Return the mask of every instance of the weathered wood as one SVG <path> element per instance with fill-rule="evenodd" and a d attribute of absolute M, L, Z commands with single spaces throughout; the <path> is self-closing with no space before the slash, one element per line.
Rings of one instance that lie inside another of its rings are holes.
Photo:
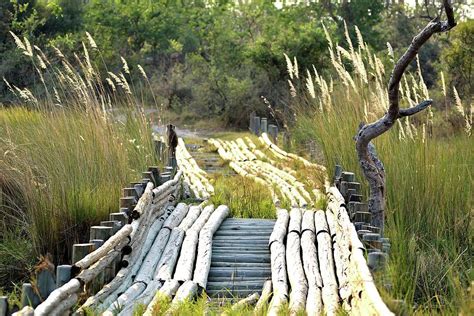
<path fill-rule="evenodd" d="M 151 204 L 154 197 L 154 194 L 152 190 L 153 190 L 154 186 L 153 182 L 148 182 L 146 186 L 145 190 L 143 194 L 140 198 L 137 204 L 133 210 L 131 214 L 132 219 L 137 219 L 141 217 L 145 211 L 146 212 L 149 209 Z"/>
<path fill-rule="evenodd" d="M 70 265 L 58 265 L 56 271 L 56 287 L 58 288 L 67 283 L 71 278 L 71 270 L 72 266 Z"/>
<path fill-rule="evenodd" d="M 184 281 L 191 280 L 193 275 L 194 262 L 196 257 L 196 250 L 198 243 L 199 237 L 199 233 L 211 215 L 214 211 L 214 205 L 210 205 L 206 206 L 198 218 L 187 232 L 182 246 L 181 253 L 179 258 L 174 276 L 174 278 L 180 281 Z"/>
<path fill-rule="evenodd" d="M 393 315 L 381 299 L 380 295 L 375 286 L 373 279 L 366 262 L 364 256 L 365 251 L 361 241 L 359 239 L 354 226 L 350 221 L 348 214 L 344 207 L 338 207 L 336 217 L 344 232 L 343 236 L 347 236 L 349 240 L 351 251 L 348 277 L 351 285 L 352 297 L 350 304 L 352 312 L 362 315 Z M 341 206 L 343 199 L 337 188 L 331 187 L 328 191 L 329 201 L 333 200 Z"/>
<path fill-rule="evenodd" d="M 8 297 L 6 296 L 0 296 L 0 316 L 7 316 L 8 311 L 9 313 L 8 304 Z"/>
<path fill-rule="evenodd" d="M 88 267 L 106 254 L 120 243 L 130 235 L 133 229 L 132 225 L 128 224 L 123 226 L 120 230 L 106 241 L 105 241 L 103 245 L 94 251 L 88 254 L 83 258 L 74 264 L 74 266 L 83 269 Z"/>
<path fill-rule="evenodd" d="M 256 304 L 260 297 L 261 296 L 257 293 L 254 293 L 239 301 L 233 305 L 232 304 L 231 310 L 236 311 L 247 306 L 251 306 Z"/>
<path fill-rule="evenodd" d="M 186 300 L 190 300 L 196 296 L 198 291 L 198 284 L 192 280 L 188 280 L 183 283 L 179 288 L 173 300 L 173 305 L 176 305 L 181 302 Z"/>
<path fill-rule="evenodd" d="M 174 269 L 176 264 L 184 237 L 185 231 L 179 227 L 175 227 L 172 231 L 169 238 L 168 242 L 158 263 L 156 268 L 155 279 L 163 281 L 163 282 L 171 279 L 173 274 Z"/>
<path fill-rule="evenodd" d="M 40 303 L 40 299 L 38 295 L 35 292 L 31 283 L 23 283 L 22 287 L 21 296 L 21 305 L 22 307 L 29 306 L 35 307 Z"/>
<path fill-rule="evenodd" d="M 51 311 L 50 316 L 61 316 L 65 314 L 69 314 L 69 310 L 77 303 L 78 299 L 78 294 L 74 293 L 70 295 L 70 296 L 63 300 Z"/>
<path fill-rule="evenodd" d="M 90 231 L 90 240 L 96 239 L 100 239 L 105 241 L 109 239 L 113 234 L 113 229 L 112 227 L 104 226 L 91 226 Z"/>
<path fill-rule="evenodd" d="M 113 235 L 118 231 L 119 231 L 122 226 L 123 226 L 120 221 L 101 221 L 100 224 L 102 226 L 107 226 L 112 228 L 112 235 Z"/>
<path fill-rule="evenodd" d="M 131 278 L 137 274 L 142 262 L 153 243 L 157 234 L 162 227 L 164 222 L 168 217 L 172 211 L 173 208 L 165 207 L 166 211 L 163 215 L 160 216 L 158 220 L 155 220 L 146 234 L 147 237 L 142 247 L 133 252 L 131 257 L 133 264 L 126 268 L 122 268 L 116 276 L 110 283 L 106 285 L 94 296 L 89 297 L 85 303 L 81 307 L 80 311 L 86 308 L 93 308 L 102 303 L 101 307 L 106 308 L 117 298 L 119 294 L 125 291 L 131 284 Z"/>
<path fill-rule="evenodd" d="M 12 316 L 33 316 L 34 314 L 34 309 L 30 306 L 25 306 L 19 311 L 12 314 Z"/>
<path fill-rule="evenodd" d="M 456 26 L 453 11 L 450 0 L 444 0 L 443 5 L 447 17 L 447 21 L 442 21 L 438 18 L 432 20 L 414 37 L 406 51 L 395 64 L 388 84 L 388 96 L 389 106 L 388 110 L 383 117 L 372 123 L 365 125 L 362 122 L 356 137 L 356 148 L 360 166 L 369 184 L 370 193 L 369 198 L 369 209 L 372 215 L 372 225 L 380 228 L 383 236 L 384 226 L 385 196 L 385 170 L 383 165 L 377 156 L 375 147 L 371 141 L 389 130 L 396 122 L 401 117 L 413 115 L 425 109 L 432 104 L 432 100 L 426 100 L 415 106 L 405 109 L 400 109 L 399 102 L 399 85 L 405 71 L 410 64 L 417 55 L 420 48 L 436 33 L 446 32 Z"/>
<path fill-rule="evenodd" d="M 296 229 L 301 228 L 301 223 L 293 223 L 296 221 L 301 221 L 301 210 L 293 209 L 290 214 L 289 234 L 287 235 L 286 258 L 288 270 L 288 277 L 291 287 L 289 307 L 290 311 L 290 314 L 295 315 L 299 312 L 304 310 L 306 305 L 306 300 L 308 289 L 308 284 L 304 272 L 301 257 L 301 246 L 299 233 Z M 293 213 L 295 216 L 295 220 L 293 220 Z"/>
<path fill-rule="evenodd" d="M 72 294 L 77 293 L 81 288 L 81 283 L 78 279 L 74 278 L 60 288 L 57 289 L 50 294 L 48 298 L 35 309 L 35 316 L 45 316 L 49 315 L 60 302 L 68 298 Z"/>
<path fill-rule="evenodd" d="M 94 251 L 94 246 L 96 246 L 92 243 L 85 243 L 81 244 L 75 244 L 73 245 L 72 256 L 72 263 L 74 264 L 82 259 L 88 254 Z"/>
<path fill-rule="evenodd" d="M 254 310 L 257 315 L 262 314 L 263 310 L 268 303 L 269 299 L 271 298 L 272 292 L 272 281 L 270 280 L 266 280 L 263 285 L 263 287 L 262 292 Z"/>
<path fill-rule="evenodd" d="M 322 314 L 323 308 L 321 293 L 321 289 L 323 285 L 319 269 L 317 249 L 316 246 L 316 239 L 314 219 L 314 211 L 305 211 L 303 215 L 302 225 L 301 244 L 304 270 L 308 283 L 308 293 L 306 303 L 306 313 L 309 315 L 318 315 Z"/>
<path fill-rule="evenodd" d="M 153 274 L 166 246 L 168 242 L 171 230 L 179 225 L 188 212 L 189 207 L 185 203 L 180 203 L 175 209 L 173 213 L 168 217 L 164 223 L 162 228 L 153 243 L 153 245 L 144 260 L 134 280 L 133 285 L 118 297 L 116 301 L 109 305 L 107 309 L 108 311 L 112 311 L 118 307 L 126 307 L 132 301 L 144 292 L 147 287 L 147 285 L 153 278 Z"/>
<path fill-rule="evenodd" d="M 160 303 L 163 299 L 169 300 L 173 299 L 172 298 L 176 293 L 180 286 L 180 284 L 177 280 L 173 279 L 172 279 L 165 282 L 162 287 L 158 290 L 153 298 L 150 303 L 149 303 L 145 312 L 143 315 L 146 316 L 151 316 L 154 314 L 154 310 L 158 307 Z"/>
<path fill-rule="evenodd" d="M 281 209 L 277 211 L 277 219 L 274 230 L 270 238 L 271 266 L 272 274 L 273 296 L 268 313 L 270 315 L 278 315 L 279 312 L 283 305 L 287 304 L 288 296 L 288 282 L 285 249 L 284 239 L 286 235 L 289 220 L 289 216 L 286 210 Z"/>
<path fill-rule="evenodd" d="M 324 306 L 324 310 L 327 315 L 335 315 L 339 306 L 338 287 L 336 277 L 334 272 L 335 270 L 332 251 L 332 242 L 325 214 L 323 211 L 320 210 L 315 213 L 315 225 L 317 240 L 317 245 L 318 255 L 321 274 L 323 284 L 322 293 L 322 298 Z"/>
<path fill-rule="evenodd" d="M 198 250 L 197 257 L 196 266 L 193 279 L 200 286 L 205 289 L 206 287 L 209 270 L 211 265 L 212 247 L 212 239 L 213 235 L 225 218 L 229 215 L 230 211 L 228 207 L 224 205 L 220 205 L 212 214 L 209 219 L 204 226 L 200 233 L 199 238 Z"/>

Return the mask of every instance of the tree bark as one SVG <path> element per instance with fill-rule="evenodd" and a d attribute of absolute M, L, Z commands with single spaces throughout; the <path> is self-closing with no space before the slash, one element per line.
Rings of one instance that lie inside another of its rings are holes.
<path fill-rule="evenodd" d="M 369 184 L 370 194 L 368 204 L 372 217 L 371 224 L 380 228 L 382 236 L 384 227 L 385 193 L 385 171 L 382 162 L 378 159 L 375 147 L 371 142 L 374 139 L 389 130 L 400 117 L 413 115 L 425 109 L 432 104 L 432 100 L 425 100 L 415 107 L 400 110 L 399 105 L 399 83 L 407 67 L 415 57 L 422 46 L 433 34 L 448 31 L 456 25 L 454 18 L 453 11 L 449 0 L 444 0 L 443 3 L 447 17 L 447 21 L 439 21 L 439 18 L 433 20 L 417 35 L 413 39 L 409 47 L 395 65 L 391 75 L 388 87 L 389 110 L 381 119 L 366 125 L 361 124 L 359 131 L 356 137 L 356 147 L 359 163 L 364 174 Z"/>

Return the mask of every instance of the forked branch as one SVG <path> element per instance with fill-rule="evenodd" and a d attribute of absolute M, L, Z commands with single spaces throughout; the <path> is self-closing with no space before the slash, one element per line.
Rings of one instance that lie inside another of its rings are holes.
<path fill-rule="evenodd" d="M 437 18 L 429 22 L 420 33 L 415 36 L 407 50 L 396 63 L 390 77 L 388 86 L 389 108 L 387 113 L 380 119 L 372 123 L 360 127 L 356 140 L 356 148 L 360 165 L 369 184 L 370 191 L 369 202 L 369 210 L 372 214 L 372 225 L 380 228 L 383 235 L 384 221 L 385 199 L 385 171 L 382 163 L 377 157 L 375 146 L 370 142 L 375 138 L 389 130 L 399 118 L 413 115 L 425 109 L 432 104 L 432 100 L 426 100 L 414 107 L 404 109 L 400 109 L 399 104 L 399 84 L 404 72 L 408 66 L 413 60 L 424 43 L 434 34 L 448 31 L 456 25 L 453 10 L 449 0 L 443 0 L 443 7 L 447 17 L 447 21 L 441 21 Z"/>

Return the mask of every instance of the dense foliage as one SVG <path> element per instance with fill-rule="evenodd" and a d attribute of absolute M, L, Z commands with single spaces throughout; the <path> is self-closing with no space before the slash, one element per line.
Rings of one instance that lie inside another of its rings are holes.
<path fill-rule="evenodd" d="M 391 42 L 396 55 L 409 43 L 412 34 L 426 23 L 428 16 L 436 12 L 434 5 L 412 8 L 393 4 L 387 8 L 382 0 L 344 1 L 339 4 L 324 1 L 307 5 L 293 5 L 279 9 L 270 1 L 252 1 L 248 4 L 236 5 L 237 1 L 221 0 L 209 5 L 209 1 L 113 1 L 91 0 L 86 2 L 75 0 L 7 0 L 0 5 L 0 75 L 19 87 L 35 85 L 35 79 L 28 75 L 33 69 L 17 49 L 8 31 L 28 38 L 31 43 L 52 51 L 55 46 L 67 55 L 82 49 L 82 41 L 87 41 L 85 31 L 89 32 L 98 44 L 101 54 L 91 54 L 92 61 L 104 72 L 119 69 L 121 65 L 119 56 L 123 56 L 131 65 L 142 64 L 151 76 L 151 81 L 159 104 L 182 115 L 206 118 L 218 116 L 225 123 L 237 126 L 246 124 L 248 114 L 254 110 L 261 112 L 267 111 L 262 96 L 283 112 L 290 96 L 283 87 L 287 85 L 287 76 L 285 72 L 284 54 L 297 58 L 301 69 L 315 67 L 324 73 L 328 68 L 327 44 L 324 39 L 323 24 L 327 27 L 337 43 L 344 39 L 344 21 L 350 26 L 357 25 L 371 48 L 376 52 L 386 50 L 385 42 Z M 429 88 L 440 83 L 439 70 L 443 68 L 448 85 L 455 83 L 461 98 L 472 95 L 472 45 L 473 23 L 469 20 L 455 30 L 451 39 L 444 37 L 427 45 L 420 56 L 424 76 Z M 9 104 L 15 100 L 0 83 L 0 102 Z M 144 102 L 151 105 L 151 96 L 144 91 Z"/>

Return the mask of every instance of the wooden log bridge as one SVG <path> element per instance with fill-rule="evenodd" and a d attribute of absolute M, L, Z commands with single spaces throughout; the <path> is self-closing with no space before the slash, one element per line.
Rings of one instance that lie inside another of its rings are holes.
<path fill-rule="evenodd" d="M 13 315 L 78 315 L 92 314 L 128 316 L 136 314 L 138 305 L 146 306 L 141 315 L 154 316 L 163 298 L 172 301 L 166 314 L 177 314 L 180 302 L 194 299 L 205 292 L 213 302 L 225 301 L 235 303 L 231 310 L 236 313 L 241 307 L 255 305 L 255 314 L 280 315 L 280 314 L 335 315 L 343 311 L 351 315 L 392 315 L 377 291 L 371 272 L 380 268 L 386 260 L 390 244 L 375 227 L 370 226 L 370 214 L 366 210 L 354 174 L 337 167 L 333 186 L 329 185 L 326 174 L 323 180 L 326 192 L 325 197 L 321 192 L 321 187 L 313 189 L 314 197 L 297 178 L 293 170 L 275 167 L 275 159 L 294 160 L 315 171 L 324 172 L 325 168 L 281 150 L 263 133 L 262 144 L 274 154 L 267 158 L 250 139 L 227 142 L 215 139 L 209 141 L 236 172 L 235 176 L 245 176 L 276 190 L 280 193 L 273 192 L 277 219 L 230 218 L 231 211 L 227 205 L 212 205 L 206 198 L 215 193 L 207 173 L 199 167 L 180 138 L 178 152 L 178 169 L 159 173 L 157 167 L 150 167 L 144 174 L 147 178 L 132 184 L 123 190 L 124 197 L 120 201 L 121 212 L 110 214 L 110 220 L 92 227 L 89 242 L 74 245 L 72 265 L 58 265 L 56 281 L 53 275 L 41 275 L 36 278 L 48 280 L 46 287 L 39 284 L 41 299 L 34 291 L 30 283 L 23 284 L 23 309 Z M 0 316 L 6 315 L 8 308 L 5 298 L 0 297 Z M 324 210 L 317 209 L 314 202 L 323 197 L 327 205 Z M 290 201 L 291 209 L 280 208 L 280 198 Z M 189 196 L 181 196 L 187 189 L 194 193 L 195 200 L 189 204 Z"/>

